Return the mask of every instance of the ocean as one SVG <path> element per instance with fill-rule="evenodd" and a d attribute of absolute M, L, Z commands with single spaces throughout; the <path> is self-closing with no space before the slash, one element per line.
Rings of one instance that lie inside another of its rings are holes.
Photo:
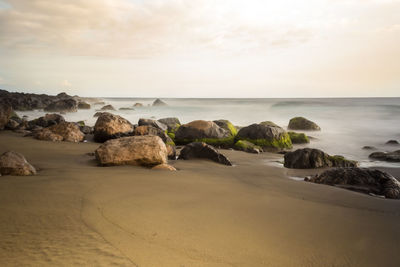
<path fill-rule="evenodd" d="M 350 159 L 359 161 L 361 165 L 366 167 L 375 166 L 400 167 L 400 163 L 392 163 L 372 161 L 367 157 L 373 151 L 361 149 L 364 145 L 376 147 L 378 151 L 391 151 L 400 149 L 400 146 L 391 146 L 384 144 L 389 140 L 400 140 L 400 98 L 323 98 L 291 99 L 192 99 L 161 99 L 169 105 L 152 107 L 151 105 L 155 98 L 102 98 L 107 104 L 111 104 L 117 109 L 114 113 L 124 117 L 134 124 L 141 118 L 149 118 L 158 119 L 168 117 L 177 117 L 183 124 L 197 119 L 207 120 L 228 119 L 235 125 L 243 126 L 264 121 L 272 121 L 286 129 L 289 121 L 292 117 L 303 116 L 317 123 L 321 128 L 321 132 L 306 132 L 310 136 L 315 137 L 307 147 L 317 148 L 333 155 L 342 155 Z M 83 120 L 88 125 L 94 125 L 96 119 L 92 116 L 103 106 L 99 105 L 93 106 L 90 110 L 79 110 L 75 113 L 68 113 L 63 115 L 67 121 L 78 121 Z M 18 112 L 20 116 L 27 115 L 29 120 L 43 115 L 47 112 L 38 110 L 34 111 Z M 143 103 L 144 107 L 134 107 L 135 110 L 118 111 L 122 107 L 131 107 L 138 102 Z"/>

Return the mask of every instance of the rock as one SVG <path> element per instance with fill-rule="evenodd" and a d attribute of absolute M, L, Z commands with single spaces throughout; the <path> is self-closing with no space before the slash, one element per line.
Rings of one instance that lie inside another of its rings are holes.
<path fill-rule="evenodd" d="M 176 171 L 176 168 L 168 164 L 160 164 L 155 166 L 151 169 L 156 170 L 161 170 Z"/>
<path fill-rule="evenodd" d="M 144 126 L 148 125 L 159 129 L 163 131 L 166 131 L 168 129 L 167 125 L 164 124 L 156 120 L 150 119 L 145 119 L 141 118 L 140 120 L 139 118 L 138 125 L 140 126 Z"/>
<path fill-rule="evenodd" d="M 92 134 L 94 130 L 93 127 L 88 126 L 84 125 L 85 126 L 79 126 L 80 129 L 82 133 L 87 134 Z"/>
<path fill-rule="evenodd" d="M 244 152 L 258 154 L 262 152 L 262 148 L 253 144 L 253 143 L 244 140 L 240 140 L 235 143 L 234 148 L 235 150 L 244 151 Z"/>
<path fill-rule="evenodd" d="M 97 112 L 92 116 L 94 117 L 98 117 L 105 113 L 108 113 L 106 112 Z"/>
<path fill-rule="evenodd" d="M 115 108 L 111 105 L 106 105 L 102 107 L 101 110 L 104 111 L 108 110 L 115 111 Z"/>
<path fill-rule="evenodd" d="M 229 147 L 233 145 L 235 137 L 231 135 L 231 133 L 217 125 L 217 124 L 211 121 L 196 120 L 189 123 L 181 125 L 175 133 L 175 142 L 179 144 L 187 144 L 193 142 L 203 142 L 217 146 Z"/>
<path fill-rule="evenodd" d="M 168 159 L 175 160 L 176 158 L 176 147 L 174 145 L 166 144 L 167 151 L 168 155 Z"/>
<path fill-rule="evenodd" d="M 137 107 L 143 107 L 143 104 L 141 103 L 136 103 L 132 106 Z"/>
<path fill-rule="evenodd" d="M 126 137 L 109 140 L 100 146 L 95 152 L 96 158 L 100 164 L 104 166 L 121 165 L 131 165 L 154 166 L 167 163 L 167 149 L 163 141 L 157 136 L 132 136 L 130 137 Z"/>
<path fill-rule="evenodd" d="M 27 127 L 31 129 L 35 126 L 40 126 L 45 128 L 53 125 L 58 124 L 65 121 L 64 117 L 58 114 L 47 114 L 44 116 L 33 120 L 28 122 L 29 127 Z"/>
<path fill-rule="evenodd" d="M 158 136 L 162 139 L 164 143 L 170 145 L 174 146 L 175 145 L 173 141 L 165 132 L 158 128 L 148 125 L 142 125 L 144 126 L 139 126 L 134 129 L 133 134 L 135 136 L 153 135 Z"/>
<path fill-rule="evenodd" d="M 13 110 L 11 104 L 10 104 L 6 101 L 2 101 L 0 98 L 0 130 L 3 130 L 9 121 L 9 120 L 11 117 Z"/>
<path fill-rule="evenodd" d="M 295 130 L 302 130 L 317 131 L 321 130 L 319 126 L 315 123 L 303 117 L 294 117 L 296 118 L 292 118 L 289 122 L 288 129 Z"/>
<path fill-rule="evenodd" d="M 107 104 L 103 101 L 98 101 L 93 104 L 95 105 L 103 105 Z"/>
<path fill-rule="evenodd" d="M 273 150 L 287 148 L 291 148 L 292 144 L 291 140 L 287 132 L 282 128 L 270 122 L 261 122 L 263 123 L 249 125 L 240 129 L 236 137 L 239 140 L 243 140 L 248 141 L 256 145 L 261 147 L 265 150 Z"/>
<path fill-rule="evenodd" d="M 310 143 L 310 141 L 308 137 L 304 133 L 288 132 L 288 133 L 293 144 L 303 144 Z"/>
<path fill-rule="evenodd" d="M 386 142 L 386 145 L 399 145 L 399 142 L 396 140 L 390 140 Z"/>
<path fill-rule="evenodd" d="M 22 110 L 22 111 L 38 109 L 42 109 L 51 103 L 60 99 L 55 96 L 50 96 L 42 94 L 40 95 L 35 94 L 15 93 L 11 93 L 4 90 L 0 90 L 0 99 L 4 100 L 10 104 L 14 110 Z"/>
<path fill-rule="evenodd" d="M 66 99 L 63 99 L 53 102 L 44 108 L 45 111 L 54 112 L 76 112 L 77 110 L 77 101 L 73 99 L 68 99 L 70 98 Z"/>
<path fill-rule="evenodd" d="M 236 128 L 230 121 L 221 119 L 219 120 L 214 120 L 213 122 L 217 124 L 220 127 L 224 129 L 229 132 L 232 136 L 236 136 L 238 132 Z"/>
<path fill-rule="evenodd" d="M 167 126 L 167 131 L 170 132 L 174 133 L 181 125 L 181 124 L 178 118 L 172 117 L 168 118 L 162 118 L 157 121 Z"/>
<path fill-rule="evenodd" d="M 226 165 L 231 166 L 232 166 L 232 164 L 227 157 L 220 153 L 213 147 L 203 142 L 194 142 L 187 145 L 182 149 L 178 158 L 179 159 L 190 160 L 188 159 L 198 158 L 209 159 L 215 162 Z"/>
<path fill-rule="evenodd" d="M 91 107 L 91 105 L 85 102 L 79 102 L 78 105 L 78 109 L 90 109 Z"/>
<path fill-rule="evenodd" d="M 56 95 L 58 96 L 56 97 L 61 98 L 71 98 L 71 96 L 64 92 L 62 92 Z"/>
<path fill-rule="evenodd" d="M 19 123 L 16 121 L 12 119 L 10 119 L 7 124 L 5 128 L 10 130 L 14 130 L 18 129 L 18 128 L 20 124 L 21 123 Z"/>
<path fill-rule="evenodd" d="M 372 146 L 365 146 L 361 148 L 364 150 L 375 150 L 376 148 Z"/>
<path fill-rule="evenodd" d="M 309 182 L 336 186 L 347 189 L 364 193 L 378 195 L 378 196 L 382 195 L 387 198 L 396 199 L 400 199 L 400 182 L 395 179 L 394 177 L 387 173 L 379 170 L 374 170 L 366 168 L 333 168 L 313 177 L 309 178 Z"/>
<path fill-rule="evenodd" d="M 134 108 L 124 107 L 119 108 L 120 111 L 134 111 Z"/>
<path fill-rule="evenodd" d="M 83 141 L 84 139 L 84 135 L 80 130 L 79 125 L 78 127 L 75 123 L 69 122 L 61 122 L 61 123 L 51 126 L 40 131 L 35 134 L 36 138 L 41 140 L 56 141 L 79 142 Z M 48 132 L 50 131 L 51 133 Z M 61 136 L 61 141 L 60 139 Z"/>
<path fill-rule="evenodd" d="M 358 162 L 345 159 L 343 156 L 331 156 L 324 152 L 318 149 L 304 148 L 303 149 L 299 149 L 293 152 L 289 152 L 285 153 L 284 158 L 284 165 L 286 168 L 303 169 L 321 168 L 328 167 L 356 167 Z"/>
<path fill-rule="evenodd" d="M 117 115 L 112 114 L 107 112 L 103 112 L 98 118 L 95 124 L 94 129 L 94 140 L 97 142 L 104 142 L 107 140 L 120 137 L 132 133 L 133 127 L 131 123 L 127 120 Z"/>
<path fill-rule="evenodd" d="M 382 161 L 395 162 L 400 162 L 400 150 L 396 150 L 398 151 L 388 152 L 375 152 L 369 155 L 370 158 Z"/>
<path fill-rule="evenodd" d="M 160 99 L 156 99 L 153 103 L 152 105 L 155 106 L 167 106 L 167 104 L 161 100 Z"/>
<path fill-rule="evenodd" d="M 24 156 L 16 152 L 10 151 L 3 153 L 0 157 L 0 174 L 3 175 L 11 175 L 22 176 L 35 175 L 36 171 L 34 167 L 29 163 L 27 161 Z"/>

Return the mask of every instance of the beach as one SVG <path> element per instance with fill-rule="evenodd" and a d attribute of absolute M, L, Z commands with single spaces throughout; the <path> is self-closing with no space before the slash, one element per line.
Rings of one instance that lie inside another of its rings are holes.
<path fill-rule="evenodd" d="M 265 162 L 282 161 L 282 155 L 269 153 L 251 154 L 237 151 L 221 150 L 235 165 L 231 167 L 220 165 L 206 160 L 168 161 L 179 170 L 174 172 L 152 170 L 135 166 L 99 167 L 93 156 L 86 154 L 93 152 L 100 144 L 92 143 L 44 142 L 9 131 L 1 131 L 0 136 L 0 154 L 10 149 L 22 153 L 38 170 L 38 175 L 24 177 L 0 176 L 0 261 L 2 266 L 176 266 L 398 266 L 400 259 L 398 251 L 400 236 L 400 201 L 384 199 L 324 185 L 296 181 L 287 177 L 303 175 Z M 397 169 L 386 169 L 393 174 L 399 178 Z"/>

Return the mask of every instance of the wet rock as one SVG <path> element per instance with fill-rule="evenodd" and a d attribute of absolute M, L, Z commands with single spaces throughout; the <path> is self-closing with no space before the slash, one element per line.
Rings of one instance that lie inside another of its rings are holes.
<path fill-rule="evenodd" d="M 303 117 L 294 117 L 296 118 L 292 118 L 289 122 L 288 129 L 293 130 L 302 130 L 317 131 L 321 130 L 319 126 L 315 123 Z"/>
<path fill-rule="evenodd" d="M 36 173 L 36 169 L 29 163 L 27 161 L 23 155 L 19 153 L 11 151 L 10 151 L 3 153 L 0 157 L 0 174 L 3 175 L 11 175 L 22 176 L 35 175 Z"/>
<path fill-rule="evenodd" d="M 392 162 L 400 162 L 400 150 L 396 150 L 398 151 L 388 152 L 375 152 L 369 155 L 369 157 L 376 160 Z"/>
<path fill-rule="evenodd" d="M 208 159 L 218 163 L 230 166 L 232 166 L 232 164 L 227 157 L 220 153 L 213 147 L 203 142 L 194 142 L 187 145 L 182 149 L 178 158 L 179 159 L 187 160 L 197 158 Z"/>
<path fill-rule="evenodd" d="M 46 115 L 28 122 L 29 127 L 27 127 L 31 129 L 35 126 L 40 126 L 44 128 L 61 123 L 61 122 L 65 122 L 65 121 L 64 117 L 58 114 L 46 114 Z"/>
<path fill-rule="evenodd" d="M 112 114 L 107 112 L 103 112 L 98 118 L 95 124 L 94 129 L 94 140 L 97 142 L 104 142 L 108 140 L 131 134 L 133 130 L 132 124 L 127 120 L 117 115 Z"/>
<path fill-rule="evenodd" d="M 77 102 L 76 100 L 68 98 L 69 99 L 63 99 L 53 102 L 44 108 L 45 111 L 54 112 L 76 112 L 78 107 Z"/>

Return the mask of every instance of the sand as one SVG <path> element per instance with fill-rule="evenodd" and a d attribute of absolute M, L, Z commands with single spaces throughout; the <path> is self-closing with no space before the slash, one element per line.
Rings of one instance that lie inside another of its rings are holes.
<path fill-rule="evenodd" d="M 0 176 L 0 266 L 69 266 L 73 265 L 90 266 L 400 266 L 400 201 L 382 199 L 333 187 L 297 181 L 288 179 L 287 175 L 299 175 L 270 162 L 283 159 L 281 155 L 267 153 L 256 155 L 233 151 L 222 151 L 237 165 L 229 167 L 203 160 L 185 161 L 170 161 L 179 171 L 175 172 L 157 171 L 133 166 L 111 167 L 97 167 L 93 157 L 85 154 L 95 150 L 98 144 L 90 143 L 54 143 L 36 140 L 3 130 L 0 134 L 0 151 L 13 150 L 22 153 L 32 164 L 40 169 L 37 176 L 29 177 Z"/>

